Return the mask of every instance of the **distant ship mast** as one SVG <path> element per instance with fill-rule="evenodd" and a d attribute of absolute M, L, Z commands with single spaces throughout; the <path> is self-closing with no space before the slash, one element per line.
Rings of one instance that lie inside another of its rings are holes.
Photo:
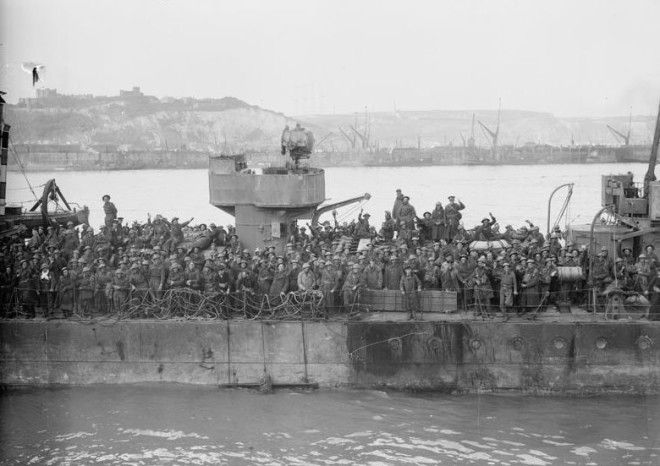
<path fill-rule="evenodd" d="M 497 125 L 495 131 L 493 131 L 480 121 L 478 123 L 486 135 L 491 137 L 491 141 L 492 149 L 491 149 L 493 161 L 499 161 L 498 142 L 500 129 L 501 109 L 501 99 L 499 99 L 498 113 L 497 118 Z"/>
<path fill-rule="evenodd" d="M 632 110 L 629 116 L 629 122 L 627 134 L 624 134 L 608 124 L 607 127 L 616 139 L 620 141 L 625 146 L 630 146 L 631 131 L 632 115 Z"/>

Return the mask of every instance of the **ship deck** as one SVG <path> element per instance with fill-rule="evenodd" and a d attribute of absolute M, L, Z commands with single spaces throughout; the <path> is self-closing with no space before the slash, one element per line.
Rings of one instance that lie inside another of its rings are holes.
<path fill-rule="evenodd" d="M 410 319 L 409 313 L 400 311 L 376 311 L 333 314 L 326 320 L 337 322 L 355 321 L 372 322 L 486 322 L 518 324 L 523 323 L 608 323 L 627 322 L 654 323 L 652 319 L 639 313 L 633 313 L 616 317 L 606 316 L 603 312 L 594 313 L 579 307 L 572 307 L 570 312 L 560 312 L 556 309 L 549 309 L 536 313 L 519 314 L 511 313 L 507 321 L 500 311 L 490 313 L 490 317 L 475 316 L 472 311 L 458 312 L 427 312 L 417 313 L 415 319 Z M 15 318 L 7 319 L 0 319 L 0 326 L 3 322 L 22 321 L 34 322 L 57 321 L 71 321 L 84 323 L 110 321 L 114 323 L 122 321 L 163 321 L 163 319 L 140 318 L 134 319 L 118 319 L 114 316 L 97 315 L 86 318 L 61 319 L 56 317 L 46 318 L 38 313 L 36 317 L 32 319 Z M 326 321 L 321 318 L 313 318 L 271 319 L 267 318 L 247 319 L 240 317 L 234 317 L 226 320 L 233 321 L 294 322 L 302 320 L 309 321 Z M 187 321 L 184 319 L 164 319 L 173 323 Z M 200 322 L 206 321 L 211 322 L 224 319 L 199 319 Z M 660 325 L 659 319 L 656 325 Z"/>
<path fill-rule="evenodd" d="M 637 313 L 619 317 L 615 319 L 600 312 L 595 314 L 579 307 L 571 308 L 571 312 L 560 312 L 554 308 L 534 314 L 530 313 L 518 315 L 512 313 L 506 322 L 513 323 L 535 322 L 540 323 L 578 323 L 611 322 L 651 322 L 647 317 L 640 317 Z M 504 317 L 500 311 L 490 313 L 490 317 L 475 316 L 472 311 L 467 312 L 444 313 L 432 312 L 419 313 L 415 321 L 459 322 L 464 321 L 505 322 Z M 380 312 L 361 313 L 357 318 L 362 321 L 387 322 L 411 321 L 407 312 Z"/>

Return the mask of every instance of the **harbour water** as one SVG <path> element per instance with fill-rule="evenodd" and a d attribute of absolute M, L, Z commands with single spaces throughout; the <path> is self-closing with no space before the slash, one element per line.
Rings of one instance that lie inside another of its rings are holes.
<path fill-rule="evenodd" d="M 280 391 L 266 395 L 251 390 L 221 390 L 210 387 L 154 385 L 6 389 L 0 393 L 0 464 L 337 464 L 465 464 L 532 465 L 575 464 L 584 465 L 660 464 L 660 398 L 654 397 L 541 398 L 516 395 L 453 396 L 371 391 Z M 491 211 L 502 223 L 518 226 L 526 219 L 545 226 L 547 196 L 560 183 L 575 182 L 575 190 L 568 218 L 579 223 L 589 223 L 600 205 L 600 174 L 632 171 L 640 182 L 647 167 L 643 164 L 617 165 L 592 165 L 503 167 L 331 168 L 326 173 L 327 198 L 338 200 L 369 191 L 373 197 L 364 207 L 378 225 L 384 211 L 391 208 L 396 187 L 410 195 L 419 215 L 452 193 L 466 203 L 465 224 L 470 227 Z M 125 220 L 146 219 L 147 213 L 226 224 L 233 219 L 208 204 L 207 170 L 146 170 L 136 171 L 29 173 L 31 184 L 38 185 L 54 177 L 69 200 L 90 206 L 92 226 L 102 223 L 101 196 L 109 192 Z M 21 173 L 9 173 L 9 201 L 29 201 L 31 197 Z M 344 209 L 339 216 L 349 219 L 358 213 Z M 555 205 L 558 209 L 564 196 L 559 196 Z"/>
<path fill-rule="evenodd" d="M 326 196 L 334 202 L 369 192 L 373 197 L 362 207 L 372 215 L 372 224 L 380 226 L 385 210 L 391 210 L 396 188 L 400 188 L 409 196 L 420 217 L 425 210 L 431 211 L 438 200 L 445 204 L 449 195 L 454 194 L 467 205 L 463 218 L 466 228 L 472 227 L 491 212 L 497 217 L 502 227 L 508 224 L 518 227 L 527 219 L 543 227 L 546 222 L 548 197 L 554 188 L 561 184 L 571 182 L 575 183 L 573 198 L 568 211 L 569 220 L 576 223 L 589 223 L 600 207 L 601 174 L 633 172 L 637 181 L 642 181 L 646 168 L 646 164 L 632 164 L 546 165 L 524 166 L 457 166 L 374 168 L 362 167 L 326 168 Z M 103 220 L 101 195 L 109 193 L 125 220 L 145 220 L 148 213 L 159 213 L 168 217 L 177 216 L 184 220 L 194 216 L 196 222 L 224 224 L 233 223 L 233 218 L 209 204 L 208 170 L 154 170 L 79 172 L 40 172 L 28 173 L 28 178 L 33 185 L 37 186 L 54 177 L 68 200 L 88 205 L 91 210 L 90 223 L 97 228 Z M 32 205 L 35 201 L 22 174 L 11 171 L 8 175 L 8 201 Z M 349 220 L 358 215 L 350 206 L 339 211 L 339 220 Z M 560 192 L 556 197 L 553 212 L 560 208 L 565 192 Z"/>
<path fill-rule="evenodd" d="M 594 465 L 656 465 L 660 463 L 660 399 L 653 397 L 543 398 L 506 395 L 465 396 L 461 397 L 373 391 L 336 391 L 302 392 L 283 390 L 268 395 L 249 390 L 170 386 L 77 387 L 49 389 L 37 388 L 5 390 L 0 396 L 1 420 L 0 454 L 3 464 L 275 464 L 360 464 L 383 465 L 391 464 Z"/>

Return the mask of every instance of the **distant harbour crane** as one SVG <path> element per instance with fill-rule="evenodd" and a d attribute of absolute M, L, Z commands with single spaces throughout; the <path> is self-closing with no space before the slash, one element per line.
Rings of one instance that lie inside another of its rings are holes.
<path fill-rule="evenodd" d="M 492 151 L 492 155 L 494 162 L 499 160 L 498 146 L 498 142 L 500 129 L 501 107 L 501 100 L 500 98 L 499 103 L 497 121 L 496 129 L 494 131 L 487 127 L 483 122 L 479 121 L 478 122 L 487 137 L 490 136 L 491 140 Z"/>
<path fill-rule="evenodd" d="M 625 146 L 630 146 L 631 131 L 632 115 L 632 111 L 629 117 L 629 121 L 628 130 L 626 134 L 624 134 L 608 124 L 607 127 L 615 138 Z"/>

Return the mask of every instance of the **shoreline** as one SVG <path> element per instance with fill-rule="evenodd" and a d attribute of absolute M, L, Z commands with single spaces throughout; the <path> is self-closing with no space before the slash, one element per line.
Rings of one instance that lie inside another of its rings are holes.
<path fill-rule="evenodd" d="M 547 162 L 531 163 L 509 163 L 487 164 L 472 164 L 458 163 L 436 164 L 383 165 L 365 164 L 311 164 L 321 169 L 334 168 L 362 168 L 366 169 L 395 168 L 420 168 L 443 167 L 530 167 L 553 166 L 617 165 L 626 164 L 634 164 L 647 165 L 647 162 L 637 161 L 624 162 L 612 161 L 596 161 L 592 162 L 565 162 L 551 163 Z M 24 167 L 25 173 L 66 172 L 107 172 L 130 171 L 163 170 L 197 170 L 208 169 L 208 160 L 201 164 L 192 166 L 171 166 L 155 165 L 138 167 L 128 166 L 105 168 L 100 168 L 96 165 L 69 166 L 59 165 L 28 165 Z M 8 173 L 21 173 L 21 169 L 17 165 L 9 164 Z"/>

